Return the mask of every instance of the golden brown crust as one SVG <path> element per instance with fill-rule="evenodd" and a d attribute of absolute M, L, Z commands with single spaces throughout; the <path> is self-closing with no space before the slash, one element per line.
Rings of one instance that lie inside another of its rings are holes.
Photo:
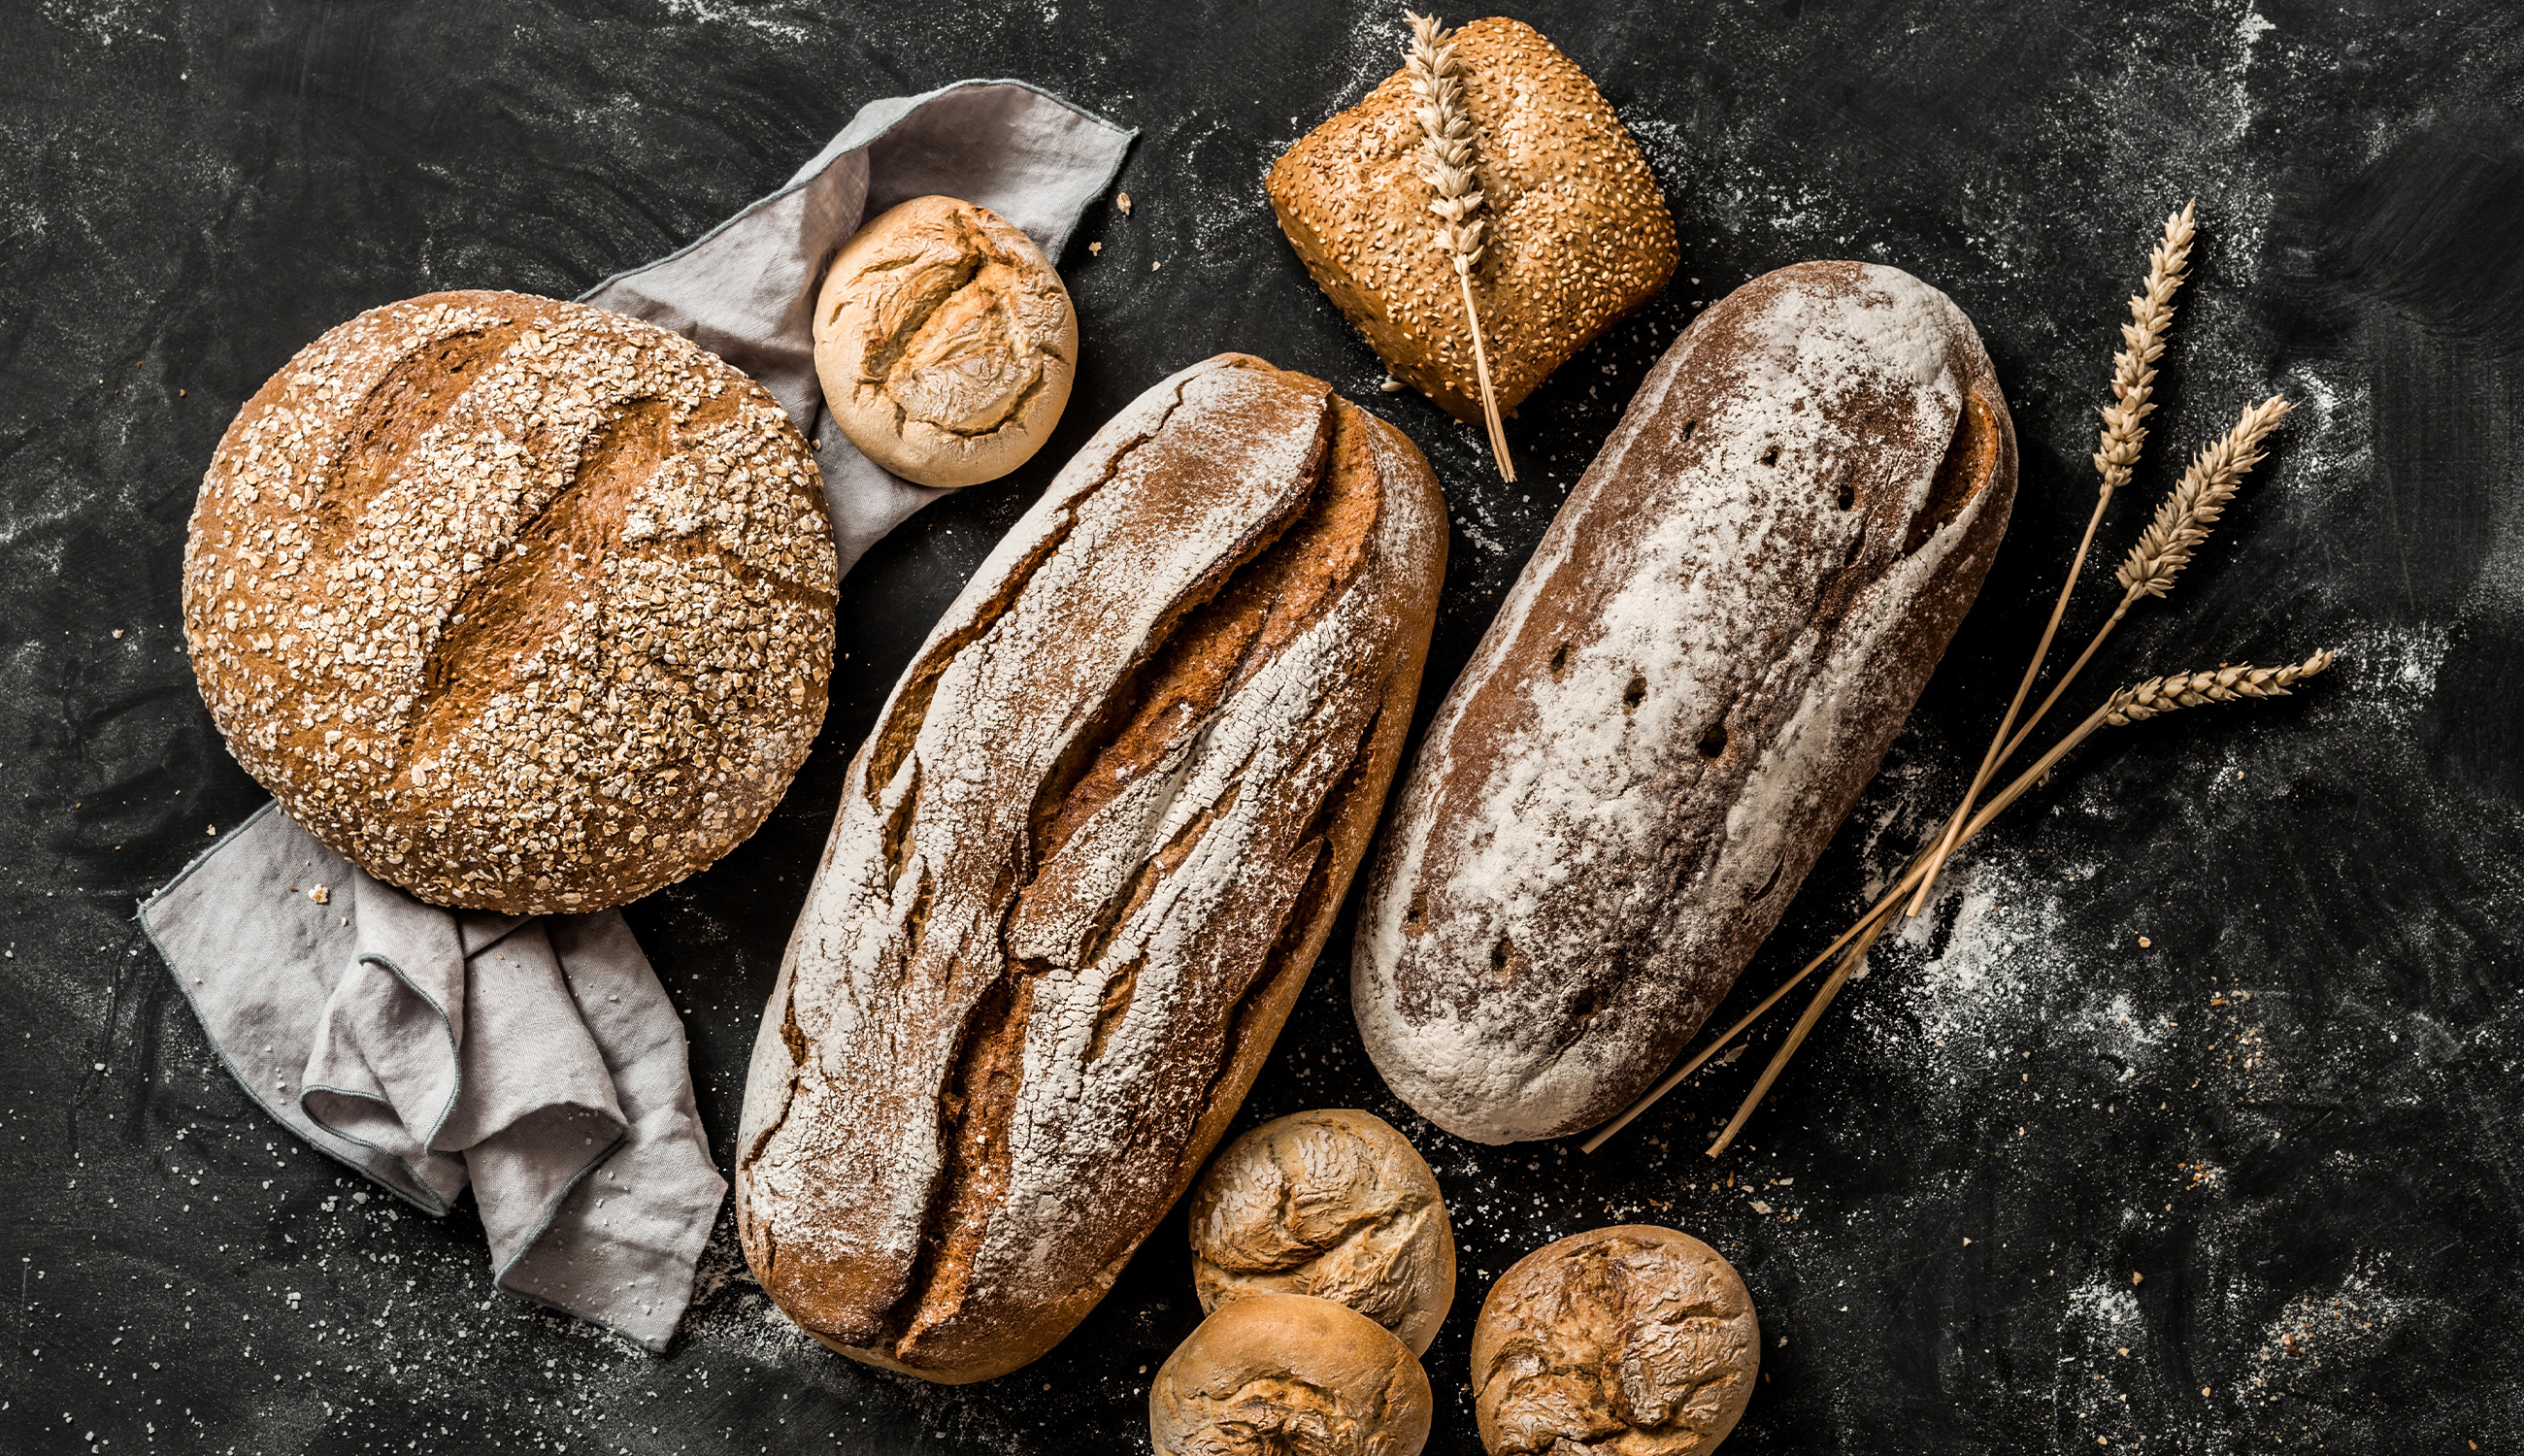
<path fill-rule="evenodd" d="M 1343 1305 L 1303 1295 L 1267 1292 L 1238 1299 L 1209 1316 L 1161 1365 L 1149 1386 L 1150 1441 L 1156 1456 L 1230 1456 L 1234 1453 L 1287 1452 L 1315 1456 L 1415 1456 L 1424 1447 L 1433 1421 L 1433 1398 L 1430 1381 L 1414 1354 L 1386 1330 Z"/>
<path fill-rule="evenodd" d="M 262 388 L 229 426 L 204 481 L 186 546 L 186 636 L 205 700 L 236 757 L 312 835 L 373 874 L 434 903 L 523 913 L 589 911 L 621 903 L 703 868 L 749 835 L 784 793 L 820 726 L 831 657 L 835 558 L 817 473 L 799 434 L 760 386 L 675 333 L 586 306 L 510 293 L 433 294 L 364 313 L 312 343 Z"/>
<path fill-rule="evenodd" d="M 1456 1278 L 1455 1249 L 1443 1197 L 1432 1172 L 1410 1141 L 1384 1121 L 1360 1109 L 1318 1109 L 1269 1121 L 1235 1140 L 1204 1169 L 1190 1198 L 1189 1226 L 1196 1289 L 1205 1312 L 1231 1300 L 1270 1292 L 1305 1294 L 1348 1305 L 1392 1332 L 1417 1354 L 1425 1354 L 1451 1305 Z"/>
<path fill-rule="evenodd" d="M 1750 1295 L 1732 1266 L 1712 1247 L 1688 1236 L 1657 1226 L 1617 1226 L 1561 1239 L 1521 1259 L 1491 1287 L 1475 1329 L 1470 1361 L 1479 1434 L 1490 1456 L 1706 1456 L 1731 1432 L 1748 1403 L 1758 1375 L 1760 1331 Z"/>
<path fill-rule="evenodd" d="M 1662 288 L 1679 261 L 1675 230 L 1662 194 L 1634 141 L 1585 73 L 1531 27 L 1517 21 L 1491 17 L 1453 32 L 1475 132 L 1486 249 L 1473 284 L 1499 405 L 1510 410 L 1571 356 Z M 1417 171 L 1421 132 L 1405 73 L 1396 71 L 1357 106 L 1329 119 L 1276 162 L 1265 184 L 1280 223 L 1311 274 L 1392 371 L 1461 420 L 1482 417 L 1473 352 L 1452 262 L 1434 246 L 1429 188 Z"/>
<path fill-rule="evenodd" d="M 766 1016 L 749 1087 L 737 1176 L 740 1234 L 758 1280 L 794 1319 L 833 1342 L 939 1382 L 984 1379 L 1034 1359 L 1087 1313 L 1230 1124 L 1320 949 L 1399 758 L 1442 574 L 1444 514 L 1432 474 L 1407 440 L 1307 377 L 1229 355 L 1165 381 L 1099 433 L 995 554 L 914 661 L 851 769 L 833 839 Z"/>
<path fill-rule="evenodd" d="M 1048 438 L 1069 397 L 1080 346 L 1076 314 L 1060 277 L 1031 238 L 987 208 L 940 195 L 904 201 L 866 223 L 844 245 L 827 271 L 813 316 L 816 365 L 828 409 L 850 442 L 882 467 L 923 486 L 959 487 L 998 478 L 1020 465 Z"/>

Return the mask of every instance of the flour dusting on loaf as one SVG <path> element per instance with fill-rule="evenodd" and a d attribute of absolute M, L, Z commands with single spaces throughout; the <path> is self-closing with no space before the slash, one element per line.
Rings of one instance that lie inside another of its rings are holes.
<path fill-rule="evenodd" d="M 757 1279 L 799 1323 L 849 1351 L 938 1380 L 977 1380 L 1033 1359 L 1083 1317 L 1224 1131 L 1315 956 L 1398 762 L 1442 571 L 1445 512 L 1424 460 L 1396 433 L 1310 379 L 1229 355 L 1174 376 L 1105 427 L 999 546 L 919 654 L 852 764 L 832 837 L 768 1008 L 749 1083 L 738 1167 L 739 1229 Z"/>
<path fill-rule="evenodd" d="M 1984 576 L 2013 500 L 2014 447 L 2003 401 L 1971 324 L 1942 294 L 1896 268 L 1814 263 L 1766 274 L 1704 314 L 1670 350 L 1557 517 L 1439 713 L 1398 799 L 1360 922 L 1352 992 L 1368 1051 L 1396 1092 L 1442 1128 L 1481 1141 L 1577 1133 L 1619 1110 L 1663 1070 L 1759 946 L 1881 758 Z"/>

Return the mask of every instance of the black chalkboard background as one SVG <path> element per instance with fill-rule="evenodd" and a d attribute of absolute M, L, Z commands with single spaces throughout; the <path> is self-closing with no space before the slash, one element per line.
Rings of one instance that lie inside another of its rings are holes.
<path fill-rule="evenodd" d="M 1144 1450 L 1144 1377 L 1195 1321 L 1180 1218 L 1159 1229 L 1102 1307 L 1051 1357 L 995 1383 L 946 1390 L 866 1371 L 811 1344 L 758 1295 L 722 1229 L 680 1341 L 664 1360 L 492 1290 L 478 1224 L 415 1217 L 280 1133 L 233 1086 L 131 919 L 133 902 L 263 800 L 211 730 L 180 649 L 177 561 L 198 476 L 230 413 L 299 345 L 362 309 L 439 287 L 499 286 L 564 295 L 684 242 L 787 176 L 864 102 L 971 75 L 1026 77 L 1142 130 L 1122 180 L 1137 207 L 1091 211 L 1062 262 L 1085 319 L 1086 363 L 1055 445 L 1014 479 L 963 493 L 898 531 L 844 584 L 840 665 L 823 744 L 770 825 L 724 863 L 630 912 L 689 1021 L 702 1107 L 725 1156 L 755 1019 L 853 746 L 908 654 L 989 547 L 1092 426 L 1168 370 L 1227 348 L 1317 372 L 1404 427 L 1434 460 L 1459 518 L 1425 714 L 1649 363 L 1699 306 L 1772 266 L 1825 256 L 1896 263 L 1947 290 L 1977 319 L 2013 403 L 2025 461 L 2014 525 L 1985 593 L 1875 786 L 1743 983 L 1756 995 L 1832 934 L 1943 806 L 2004 700 L 2091 500 L 2093 431 L 2118 319 L 2158 218 L 2196 193 L 2206 226 L 2147 464 L 2104 530 L 2108 569 L 2189 451 L 2272 389 L 2302 408 L 2175 598 L 2137 612 L 2073 702 L 2153 672 L 2339 648 L 2342 666 L 2293 701 L 2112 731 L 2074 757 L 1971 855 L 1932 913 L 1844 997 L 1734 1153 L 1700 1156 L 1786 1022 L 1599 1154 L 1461 1144 L 1411 1119 L 1364 1062 L 1347 1013 L 1343 926 L 1245 1113 L 1366 1105 L 1411 1132 L 1448 1188 L 1464 1260 L 1457 1309 L 1431 1356 L 1443 1453 L 1473 1451 L 1465 1346 L 1488 1281 L 1545 1239 L 1616 1220 L 1671 1222 L 1735 1258 L 1760 1302 L 1765 1376 L 1731 1451 L 2513 1451 L 2524 1438 L 2520 932 L 2524 932 L 2524 11 L 2503 0 L 2427 6 L 2199 0 L 2130 12 L 2054 1 L 1513 4 L 1593 74 L 1646 148 L 1680 223 L 1685 263 L 1667 296 L 1557 374 L 1511 425 L 1529 478 L 1501 486 L 1472 433 L 1401 395 L 1301 272 L 1260 195 L 1268 160 L 1392 68 L 1399 13 L 1325 2 L 752 6 L 729 0 L 87 5 L 11 0 L 0 27 L 0 1271 L 18 1276 L 0 1374 L 0 1450 L 50 1452 Z M 2101 568 L 2069 633 L 2082 641 L 2111 592 Z"/>

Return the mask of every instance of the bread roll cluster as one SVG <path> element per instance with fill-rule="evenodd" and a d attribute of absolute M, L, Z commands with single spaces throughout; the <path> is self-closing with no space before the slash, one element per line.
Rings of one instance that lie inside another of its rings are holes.
<path fill-rule="evenodd" d="M 1151 1436 L 1158 1456 L 1208 1456 L 1227 1450 L 1295 1450 L 1336 1456 L 1415 1456 L 1431 1431 L 1432 1386 L 1420 1363 L 1453 1300 L 1454 1253 L 1451 1228 L 1432 1171 L 1398 1130 L 1364 1110 L 1325 1108 L 1266 1122 L 1227 1145 L 1204 1172 L 1191 1196 L 1189 1237 L 1205 1320 L 1160 1368 L 1150 1388 Z M 1600 1448 L 1633 1456 L 1707 1456 L 1741 1418 L 1758 1373 L 1759 1329 L 1748 1291 L 1728 1261 L 1702 1241 L 1668 1228 L 1629 1224 L 1571 1236 L 1525 1256 L 1493 1286 L 1473 1332 L 1471 1374 L 1480 1437 L 1490 1456 L 1552 1456 Z"/>

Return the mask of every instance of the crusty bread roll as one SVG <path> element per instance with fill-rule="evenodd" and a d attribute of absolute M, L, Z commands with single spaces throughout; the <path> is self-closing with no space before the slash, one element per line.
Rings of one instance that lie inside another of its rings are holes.
<path fill-rule="evenodd" d="M 363 313 L 303 350 L 250 400 L 224 434 L 194 508 L 183 577 L 186 637 L 203 695 L 232 752 L 302 828 L 371 874 L 432 903 L 514 913 L 590 911 L 625 902 L 708 865 L 752 831 L 780 800 L 820 726 L 832 655 L 836 558 L 816 466 L 777 402 L 745 375 L 677 334 L 577 303 L 466 290 L 429 295 Z"/>
<path fill-rule="evenodd" d="M 1286 1292 L 1327 1298 L 1358 1310 L 1400 1337 L 1415 1355 L 1426 1353 L 1452 1302 L 1457 1268 L 1450 1223 L 1434 1174 L 1406 1138 L 1383 1120 L 1360 1109 L 1325 1109 L 1286 1116 L 1258 1126 L 1232 1141 L 1205 1169 L 1190 1197 L 1189 1226 L 1196 1288 L 1204 1311 L 1258 1292 Z"/>
<path fill-rule="evenodd" d="M 1230 354 L 1168 378 L 1105 425 L 999 544 L 916 655 L 849 770 L 833 832 L 765 1013 L 747 1091 L 736 1170 L 739 1234 L 759 1285 L 801 1326 L 857 1356 L 946 1383 L 986 1378 L 1033 1360 L 1084 1316 L 1223 1136 L 1308 974 L 1380 810 L 1408 727 L 1442 574 L 1447 518 L 1432 473 L 1405 437 L 1309 378 Z"/>
<path fill-rule="evenodd" d="M 902 202 L 867 222 L 842 248 L 827 271 L 813 318 L 816 365 L 828 408 L 848 439 L 876 463 L 919 485 L 956 488 L 995 479 L 1022 465 L 1049 436 L 1069 398 L 1079 348 L 1077 317 L 1060 276 L 1030 238 L 987 208 L 939 195 Z"/>
<path fill-rule="evenodd" d="M 1305 1456 L 1416 1456 L 1425 1445 L 1434 1418 L 1432 1384 L 1414 1353 L 1383 1327 L 1339 1303 L 1297 1294 L 1266 1293 L 1235 1300 L 1211 1315 L 1162 1363 L 1149 1387 L 1150 1440 L 1156 1456 L 1226 1456 L 1230 1453 L 1301 1453 Z"/>
<path fill-rule="evenodd" d="M 1671 1229 L 1637 1224 L 1595 1230 L 1556 1241 L 1521 1259 L 1491 1287 L 1475 1328 L 1470 1363 L 1479 1434 L 1490 1456 L 1564 1456 L 1571 1451 L 1609 1451 L 1625 1456 L 1705 1456 L 1731 1432 L 1750 1400 L 1758 1373 L 1760 1330 L 1749 1293 L 1730 1263 L 1707 1244 Z"/>
<path fill-rule="evenodd" d="M 1585 73 L 1529 25 L 1493 17 L 1465 24 L 1451 36 L 1474 130 L 1485 251 L 1472 277 L 1498 405 L 1510 410 L 1570 357 L 1663 287 L 1679 260 L 1675 229 L 1662 193 L 1632 138 Z M 1399 380 L 1418 388 L 1459 420 L 1483 417 L 1471 338 L 1450 256 L 1433 246 L 1432 192 L 1421 173 L 1422 132 L 1406 73 L 1397 70 L 1356 106 L 1334 117 L 1296 143 L 1271 169 L 1265 185 L 1279 222 L 1310 273 Z"/>
<path fill-rule="evenodd" d="M 1648 375 L 1621 423 L 1561 509 L 1430 728 L 1386 828 L 1357 927 L 1352 998 L 1367 1050 L 1394 1092 L 1441 1128 L 1486 1143 L 1566 1135 L 1601 1123 L 1645 1091 L 1723 995 L 1868 783 L 1978 590 L 2007 522 L 2014 487 L 2015 446 L 2005 403 L 1972 324 L 1945 296 L 1897 268 L 1814 262 L 1758 277 L 1698 317 Z"/>

